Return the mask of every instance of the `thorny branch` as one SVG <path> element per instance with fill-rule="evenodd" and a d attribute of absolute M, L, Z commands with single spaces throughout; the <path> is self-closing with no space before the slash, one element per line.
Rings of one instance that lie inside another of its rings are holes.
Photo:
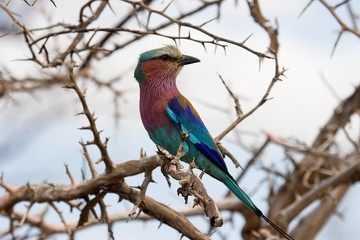
<path fill-rule="evenodd" d="M 152 175 L 152 171 L 145 171 L 145 178 L 141 186 L 139 187 L 140 191 L 140 196 L 134 205 L 134 206 L 130 213 L 128 215 L 130 220 L 136 213 L 137 208 L 141 205 L 139 204 L 141 204 L 145 197 L 146 191 L 150 182 L 153 182 Z"/>
<path fill-rule="evenodd" d="M 82 105 L 83 109 L 84 110 L 77 115 L 85 115 L 89 122 L 89 126 L 84 126 L 79 129 L 84 130 L 90 130 L 93 134 L 94 140 L 86 142 L 86 145 L 96 145 L 101 153 L 101 158 L 97 162 L 103 161 L 106 167 L 106 172 L 110 174 L 114 167 L 109 155 L 107 151 L 107 144 L 109 139 L 107 138 L 103 141 L 101 140 L 100 135 L 101 131 L 98 130 L 95 122 L 96 118 L 93 113 L 90 112 L 89 108 L 85 99 L 85 94 L 81 91 L 76 82 L 74 75 L 74 67 L 76 67 L 76 63 L 73 61 L 69 67 L 69 83 L 66 84 L 65 87 L 74 90 L 78 96 Z"/>
<path fill-rule="evenodd" d="M 216 142 L 221 140 L 237 126 L 238 126 L 240 122 L 241 122 L 252 114 L 258 109 L 265 103 L 269 100 L 269 95 L 276 82 L 281 81 L 281 77 L 285 75 L 284 74 L 286 70 L 284 68 L 280 70 L 280 69 L 276 53 L 274 53 L 275 55 L 275 72 L 274 76 L 269 84 L 265 93 L 258 103 L 250 110 L 247 113 L 239 115 L 230 126 L 229 126 L 221 133 L 215 138 Z"/>
<path fill-rule="evenodd" d="M 163 175 L 169 175 L 174 179 L 178 180 L 181 186 L 177 191 L 185 200 L 186 204 L 189 196 L 195 196 L 193 208 L 197 205 L 202 206 L 206 215 L 210 221 L 211 227 L 221 227 L 223 223 L 223 220 L 215 203 L 213 199 L 208 195 L 204 185 L 203 185 L 201 181 L 201 177 L 196 176 L 191 169 L 196 167 L 194 162 L 190 164 L 188 171 L 184 171 L 179 161 L 184 154 L 183 149 L 183 142 L 187 141 L 188 137 L 189 137 L 187 133 L 182 133 L 182 138 L 179 145 L 177 153 L 174 157 L 165 150 L 163 149 L 159 149 L 159 154 L 162 160 L 163 160 L 162 165 Z"/>
<path fill-rule="evenodd" d="M 237 119 L 228 127 L 220 134 L 214 139 L 219 142 L 241 122 L 248 117 L 269 100 L 268 96 L 276 82 L 281 80 L 281 77 L 283 77 L 286 70 L 283 68 L 280 70 L 278 59 L 278 52 L 279 46 L 277 29 L 272 27 L 271 25 L 266 25 L 267 21 L 260 10 L 260 6 L 257 0 L 254 0 L 252 4 L 249 0 L 248 5 L 250 9 L 251 15 L 256 23 L 258 23 L 267 33 L 270 40 L 269 52 L 274 56 L 275 64 L 275 71 L 274 76 L 269 84 L 267 89 L 265 93 L 256 106 L 251 109 L 251 110 L 244 114 L 239 109 L 240 107 L 233 95 L 229 92 L 231 96 L 235 101 L 236 105 Z M 262 58 L 259 59 L 262 60 Z"/>
<path fill-rule="evenodd" d="M 334 45 L 331 55 L 334 55 L 335 50 L 338 45 L 339 42 L 344 33 L 348 32 L 357 37 L 360 38 L 360 31 L 357 24 L 358 20 L 358 18 L 354 12 L 351 4 L 352 0 L 345 0 L 333 6 L 330 4 L 325 0 L 318 0 L 327 10 L 337 22 L 340 25 L 341 29 L 335 42 Z M 351 24 L 352 26 L 345 21 L 346 18 L 340 16 L 337 10 L 341 11 L 342 10 L 338 10 L 344 7 L 345 6 L 347 7 L 346 8 L 348 16 L 345 16 L 351 20 Z M 302 12 L 303 13 L 306 11 L 315 0 L 310 0 Z"/>
<path fill-rule="evenodd" d="M 169 170 L 167 171 L 169 175 L 173 178 L 179 181 L 181 186 L 178 190 L 178 195 L 182 195 L 187 203 L 188 196 L 195 196 L 193 207 L 200 205 L 203 209 L 206 215 L 210 221 L 211 227 L 221 227 L 223 224 L 223 220 L 217 207 L 213 199 L 208 195 L 206 190 L 200 178 L 192 173 L 191 170 L 187 171 L 183 171 L 182 169 L 176 169 L 176 164 L 172 161 L 170 161 Z"/>
<path fill-rule="evenodd" d="M 67 185 L 60 185 L 44 183 L 38 185 L 34 184 L 30 184 L 25 186 L 17 186 L 15 187 L 7 185 L 4 181 L 0 181 L 0 186 L 9 189 L 8 193 L 0 197 L 0 210 L 1 214 L 5 209 L 12 209 L 18 203 L 24 201 L 35 202 L 39 203 L 57 201 L 62 201 L 67 202 L 77 198 L 83 198 L 92 194 L 96 194 L 95 198 L 87 203 L 85 208 L 82 208 L 80 219 L 78 225 L 86 228 L 87 224 L 86 218 L 89 214 L 89 210 L 103 198 L 106 193 L 114 193 L 118 195 L 122 198 L 136 204 L 140 197 L 140 193 L 126 184 L 123 179 L 129 176 L 133 176 L 141 173 L 145 170 L 150 171 L 159 166 L 161 160 L 156 156 L 152 156 L 137 160 L 128 161 L 124 163 L 116 165 L 111 173 L 103 173 L 98 175 L 93 179 L 81 182 L 75 186 Z M 185 217 L 168 207 L 146 196 L 138 206 L 143 212 L 153 217 L 158 219 L 162 222 L 171 226 L 189 238 L 209 239 L 195 228 Z M 36 227 L 44 226 L 40 230 L 48 229 L 45 233 L 49 236 L 59 232 L 57 228 L 55 228 L 51 225 L 45 223 L 41 225 L 36 225 Z M 26 219 L 25 222 L 35 226 L 35 223 L 39 220 L 33 219 Z M 67 231 L 72 232 L 77 231 L 77 225 L 70 225 L 74 226 Z M 108 220 L 108 224 L 111 224 L 111 220 Z M 93 221 L 90 225 L 94 225 Z"/>

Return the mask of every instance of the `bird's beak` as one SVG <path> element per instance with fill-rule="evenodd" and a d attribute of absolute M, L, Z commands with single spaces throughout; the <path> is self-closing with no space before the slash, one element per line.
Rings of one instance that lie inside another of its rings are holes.
<path fill-rule="evenodd" d="M 184 55 L 181 57 L 182 58 L 177 61 L 179 65 L 183 66 L 184 65 L 190 64 L 198 62 L 200 62 L 200 60 L 194 57 L 186 55 Z"/>

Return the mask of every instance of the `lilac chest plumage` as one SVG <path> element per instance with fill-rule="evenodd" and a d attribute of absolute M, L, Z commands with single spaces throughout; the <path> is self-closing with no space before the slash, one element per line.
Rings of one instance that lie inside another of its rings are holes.
<path fill-rule="evenodd" d="M 177 90 L 175 78 L 177 73 L 170 73 L 166 72 L 161 74 L 157 72 L 155 73 L 148 68 L 151 68 L 157 63 L 153 61 L 153 62 L 148 64 L 146 63 L 143 64 L 143 68 L 145 76 L 145 82 L 140 85 L 140 112 L 143 124 L 147 131 L 153 131 L 160 127 L 165 126 L 171 124 L 171 121 L 168 116 L 166 112 L 169 101 L 179 95 L 179 91 Z M 164 69 L 164 67 L 158 66 L 154 69 Z"/>
<path fill-rule="evenodd" d="M 170 92 L 163 93 L 154 89 L 149 89 L 145 86 L 141 88 L 140 101 L 140 112 L 141 116 L 144 126 L 148 131 L 152 131 L 160 127 L 171 123 L 169 118 L 167 115 L 166 111 L 168 103 L 172 98 L 176 97 L 176 93 L 168 93 Z"/>

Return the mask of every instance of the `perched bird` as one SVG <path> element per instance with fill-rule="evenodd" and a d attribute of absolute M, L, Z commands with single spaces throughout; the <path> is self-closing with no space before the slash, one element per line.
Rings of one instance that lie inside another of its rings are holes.
<path fill-rule="evenodd" d="M 238 185 L 228 171 L 227 167 L 219 150 L 200 117 L 190 102 L 178 90 L 176 84 L 176 77 L 184 65 L 195 63 L 200 61 L 199 59 L 182 54 L 176 46 L 164 46 L 166 47 L 151 50 L 141 54 L 133 76 L 138 81 L 140 89 L 140 112 L 143 124 L 153 142 L 157 145 L 165 149 L 172 154 L 176 155 L 183 133 L 187 133 L 188 137 L 183 143 L 184 154 L 180 160 L 190 163 L 194 160 L 197 167 L 224 184 L 250 209 L 258 216 L 264 219 L 286 239 L 294 239 L 282 230 L 264 215 L 260 209 L 256 206 L 250 198 Z"/>

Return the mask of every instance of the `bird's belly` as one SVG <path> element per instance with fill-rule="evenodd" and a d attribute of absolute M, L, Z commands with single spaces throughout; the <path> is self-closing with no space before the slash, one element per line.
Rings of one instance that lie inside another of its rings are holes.
<path fill-rule="evenodd" d="M 180 131 L 175 127 L 170 126 L 166 127 L 161 127 L 149 133 L 150 138 L 159 146 L 165 149 L 170 153 L 175 156 L 177 154 L 181 140 Z M 193 143 L 188 140 L 183 143 L 183 147 L 182 151 L 184 155 L 183 155 L 181 159 L 183 162 L 190 163 L 194 161 L 197 168 L 201 170 L 205 170 L 209 175 L 215 176 L 219 173 L 212 172 L 219 169 L 203 154 L 199 151 Z"/>
<path fill-rule="evenodd" d="M 177 152 L 181 141 L 179 130 L 175 127 L 171 125 L 162 125 L 164 126 L 160 126 L 155 129 L 148 131 L 150 137 L 156 144 L 157 145 L 165 149 L 170 153 L 175 156 Z M 184 150 L 188 151 L 187 143 L 183 145 Z"/>

